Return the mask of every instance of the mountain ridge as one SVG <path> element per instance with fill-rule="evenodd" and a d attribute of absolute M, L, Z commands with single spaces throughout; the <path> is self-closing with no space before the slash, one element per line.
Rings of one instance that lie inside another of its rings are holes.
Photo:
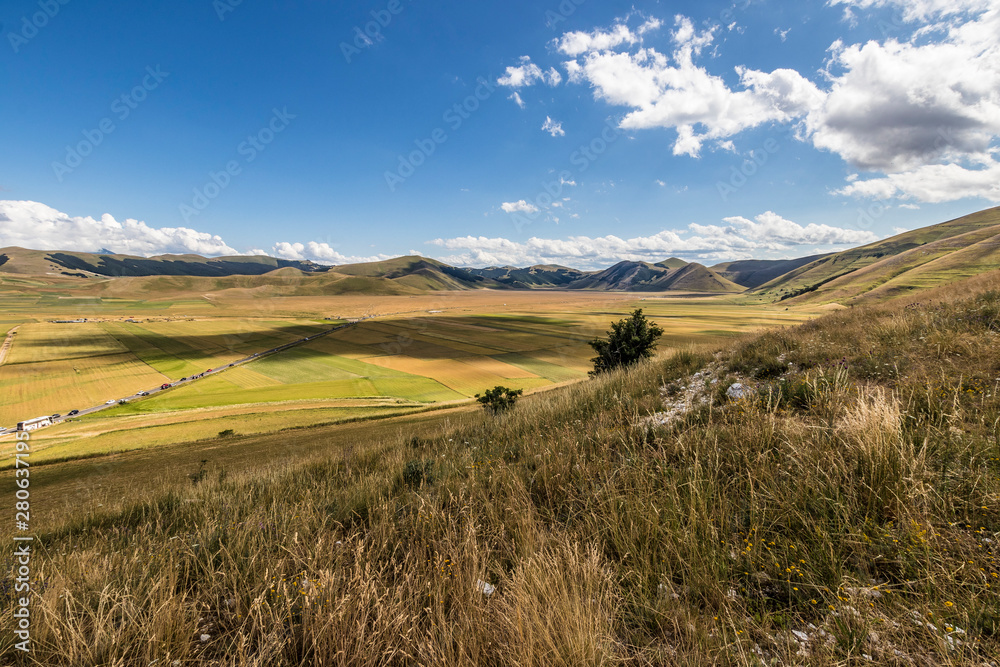
<path fill-rule="evenodd" d="M 839 252 L 778 260 L 735 260 L 709 266 L 672 257 L 657 263 L 624 260 L 602 270 L 585 271 L 555 264 L 525 266 L 456 267 L 435 259 L 412 255 L 377 261 L 334 266 L 321 265 L 308 260 L 289 260 L 259 255 L 206 258 L 195 254 L 143 257 L 121 254 L 34 250 L 17 247 L 0 248 L 0 276 L 22 275 L 65 276 L 67 280 L 86 279 L 95 283 L 92 291 L 106 293 L 155 292 L 158 286 L 179 286 L 207 291 L 233 289 L 301 295 L 331 295 L 353 293 L 398 295 L 447 290 L 578 290 L 648 292 L 669 291 L 740 295 L 756 301 L 839 302 L 886 298 L 945 284 L 1000 267 L 1000 207 L 995 207 Z"/>

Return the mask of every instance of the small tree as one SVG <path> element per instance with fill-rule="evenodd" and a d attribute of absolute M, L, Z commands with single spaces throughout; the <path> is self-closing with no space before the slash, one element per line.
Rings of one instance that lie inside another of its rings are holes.
<path fill-rule="evenodd" d="M 589 343 L 598 354 L 591 360 L 594 365 L 594 370 L 590 372 L 591 376 L 616 368 L 631 365 L 642 359 L 651 357 L 658 338 L 663 334 L 663 330 L 644 316 L 642 309 L 637 309 L 629 317 L 612 324 L 607 339 L 596 338 Z"/>
<path fill-rule="evenodd" d="M 519 396 L 523 393 L 522 389 L 512 389 L 498 385 L 491 389 L 485 391 L 483 395 L 477 394 L 475 396 L 479 403 L 483 405 L 484 409 L 488 410 L 495 414 L 507 411 L 514 406 Z"/>

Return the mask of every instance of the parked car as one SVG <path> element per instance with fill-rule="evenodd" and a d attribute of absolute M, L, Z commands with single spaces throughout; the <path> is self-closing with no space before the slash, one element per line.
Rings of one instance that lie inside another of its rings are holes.
<path fill-rule="evenodd" d="M 148 391 L 141 391 L 139 395 L 144 397 L 150 395 Z"/>
<path fill-rule="evenodd" d="M 51 419 L 56 419 L 62 416 L 58 413 L 55 414 L 51 415 Z"/>
<path fill-rule="evenodd" d="M 128 401 L 127 400 L 123 398 L 118 400 L 118 404 L 123 405 L 128 403 Z"/>
<path fill-rule="evenodd" d="M 180 382 L 186 381 L 189 378 L 185 377 L 182 377 L 180 380 Z"/>
<path fill-rule="evenodd" d="M 79 414 L 79 410 L 75 409 L 73 409 L 67 413 L 67 416 L 73 416 Z"/>
<path fill-rule="evenodd" d="M 112 405 L 116 402 L 115 401 L 114 399 L 111 399 L 107 401 L 106 400 L 105 405 Z"/>
<path fill-rule="evenodd" d="M 172 385 L 168 383 L 165 383 L 160 386 L 161 391 L 162 389 L 166 389 L 172 386 Z"/>

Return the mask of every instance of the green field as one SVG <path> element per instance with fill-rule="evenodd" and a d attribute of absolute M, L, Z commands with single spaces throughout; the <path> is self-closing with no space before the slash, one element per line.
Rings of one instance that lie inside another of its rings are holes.
<path fill-rule="evenodd" d="M 466 401 L 497 384 L 530 392 L 587 378 L 593 351 L 587 343 L 637 306 L 643 308 L 666 329 L 660 350 L 715 344 L 740 332 L 800 321 L 816 313 L 768 306 L 746 307 L 733 298 L 694 299 L 628 295 L 475 292 L 421 297 L 384 297 L 381 308 L 345 297 L 276 298 L 256 309 L 253 302 L 212 298 L 199 302 L 179 298 L 161 302 L 66 298 L 61 293 L 19 298 L 21 319 L 9 318 L 9 328 L 21 325 L 7 359 L 0 369 L 0 424 L 9 425 L 21 419 L 94 406 L 202 372 L 296 340 L 297 346 L 159 393 L 46 429 L 33 437 L 46 459 L 84 456 L 216 437 L 219 431 L 231 429 L 240 434 L 266 433 L 286 428 L 394 414 Z M 300 340 L 339 325 L 329 314 L 369 312 L 377 316 L 306 342 Z M 0 439 L 0 465 L 12 455 L 13 437 Z M 87 316 L 87 324 L 56 324 L 45 320 Z M 216 312 L 195 316 L 193 305 L 205 305 Z"/>

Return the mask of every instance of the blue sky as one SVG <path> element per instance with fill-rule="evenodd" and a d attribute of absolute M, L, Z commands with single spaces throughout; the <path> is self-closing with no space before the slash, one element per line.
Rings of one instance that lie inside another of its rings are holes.
<path fill-rule="evenodd" d="M 545 2 L 465 3 L 202 0 L 122 4 L 87 0 L 7 0 L 0 11 L 3 103 L 0 107 L 0 246 L 153 253 L 259 253 L 337 263 L 417 252 L 463 265 L 558 263 L 594 269 L 621 259 L 659 260 L 674 255 L 707 263 L 745 257 L 791 257 L 847 247 L 1000 204 L 1000 0 L 864 0 L 623 3 L 574 0 Z"/>

